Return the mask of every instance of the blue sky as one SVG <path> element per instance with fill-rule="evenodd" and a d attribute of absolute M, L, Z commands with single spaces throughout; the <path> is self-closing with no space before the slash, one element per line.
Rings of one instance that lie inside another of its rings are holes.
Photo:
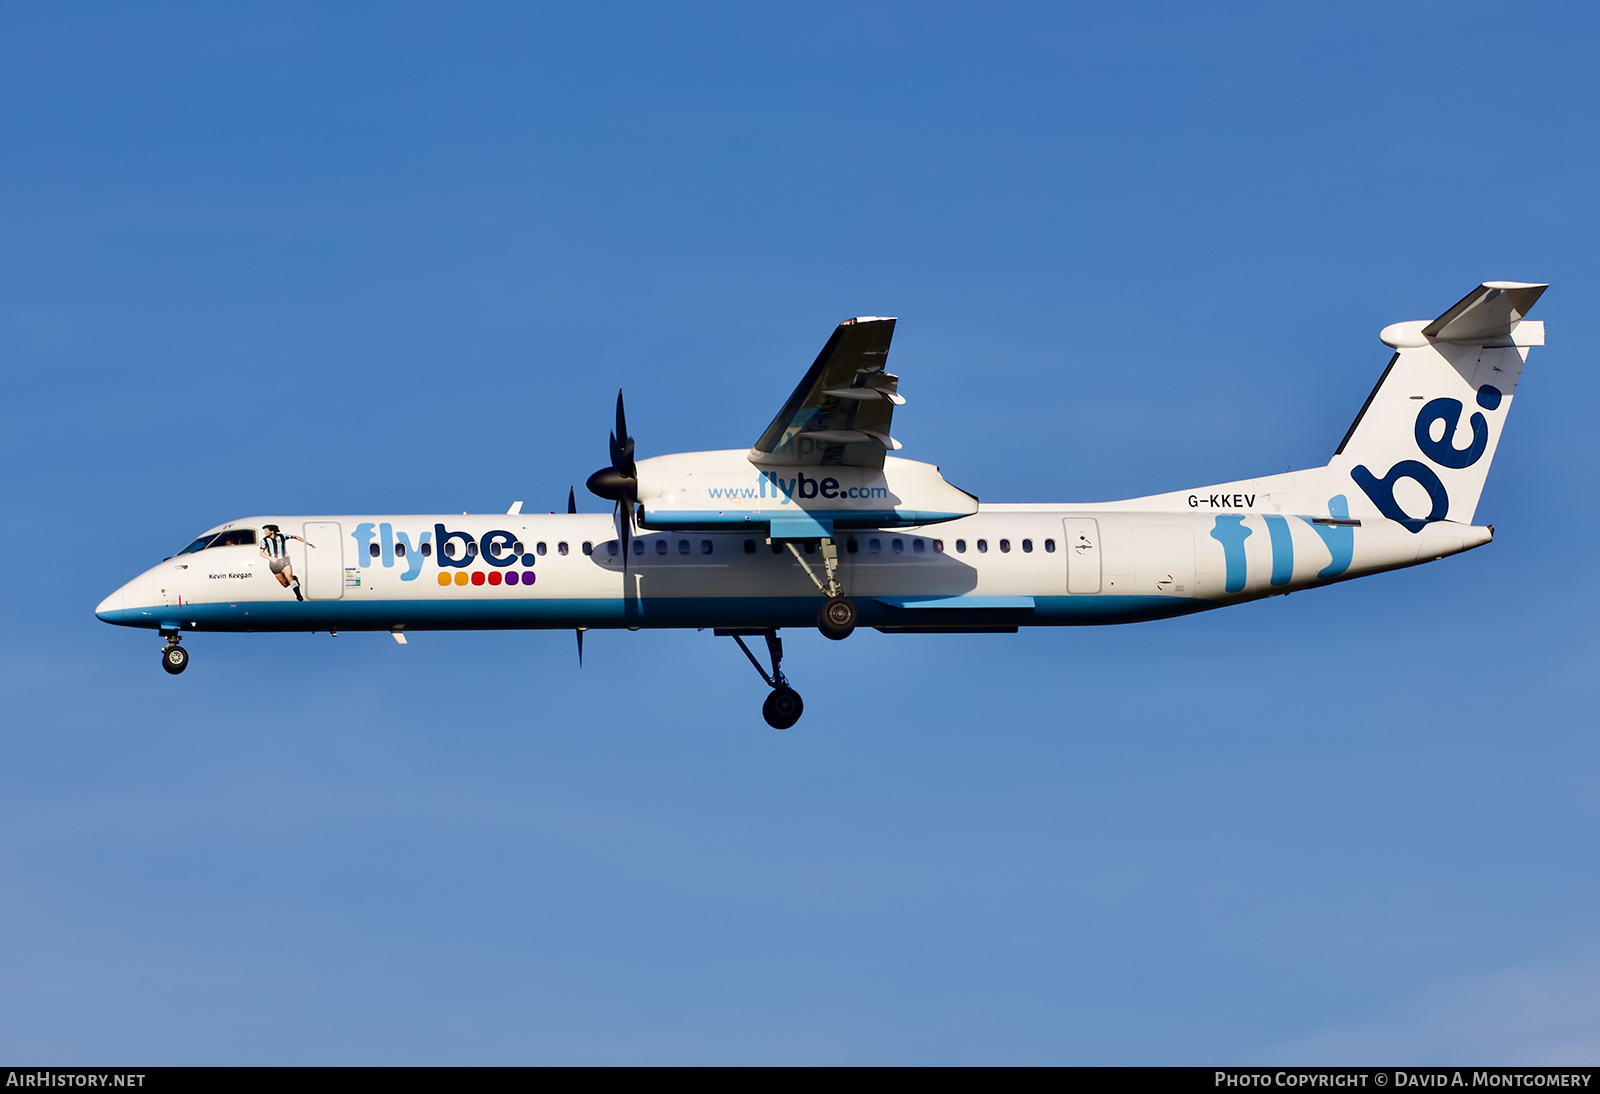
<path fill-rule="evenodd" d="M 1600 1043 L 1593 574 L 1596 380 L 1584 343 L 1596 323 L 1596 19 L 1584 5 L 1435 4 L 1338 6 L 606 6 L 13 6 L 0 15 L 0 329 L 8 601 L 0 681 L 0 1056 L 41 1062 L 550 1063 L 1592 1062 Z M 787 668 L 808 701 L 800 727 L 776 734 L 758 720 L 763 687 L 728 640 L 695 633 L 592 634 L 581 671 L 568 634 L 273 635 L 197 637 L 184 677 L 159 672 L 157 640 L 95 621 L 98 598 L 215 523 L 248 513 L 553 509 L 601 463 L 618 386 L 642 454 L 748 445 L 841 317 L 899 315 L 892 366 L 903 378 L 896 436 L 984 501 L 1090 501 L 1323 464 L 1383 367 L 1382 325 L 1436 315 L 1483 279 L 1545 280 L 1550 346 L 1534 354 L 1477 516 L 1500 530 L 1492 547 L 1427 567 L 1162 624 L 997 636 L 789 635 Z"/>

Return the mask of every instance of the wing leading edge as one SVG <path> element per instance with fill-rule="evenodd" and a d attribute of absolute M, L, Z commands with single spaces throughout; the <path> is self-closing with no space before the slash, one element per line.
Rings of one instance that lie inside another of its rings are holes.
<path fill-rule="evenodd" d="M 885 453 L 902 447 L 889 434 L 893 408 L 906 400 L 897 393 L 898 377 L 884 370 L 896 319 L 888 317 L 859 317 L 841 322 L 787 402 L 750 451 L 750 461 L 759 464 L 883 467 Z"/>

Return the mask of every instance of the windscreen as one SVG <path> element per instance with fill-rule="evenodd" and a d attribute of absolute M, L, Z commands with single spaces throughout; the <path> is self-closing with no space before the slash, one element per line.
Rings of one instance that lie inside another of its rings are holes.
<path fill-rule="evenodd" d="M 255 529 L 232 529 L 217 533 L 211 533 L 199 537 L 179 552 L 179 556 L 197 552 L 209 548 L 229 546 L 252 546 L 257 543 Z"/>
<path fill-rule="evenodd" d="M 212 533 L 201 536 L 191 543 L 178 553 L 180 556 L 201 551 L 211 544 L 212 540 L 216 538 L 217 533 Z"/>

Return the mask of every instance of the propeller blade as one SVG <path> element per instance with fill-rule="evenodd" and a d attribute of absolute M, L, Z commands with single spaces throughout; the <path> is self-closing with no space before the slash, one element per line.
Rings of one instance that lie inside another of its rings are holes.
<path fill-rule="evenodd" d="M 577 644 L 578 661 L 581 669 L 583 662 L 583 650 L 584 628 L 577 628 L 575 632 L 576 636 Z"/>
<path fill-rule="evenodd" d="M 616 428 L 609 436 L 608 443 L 611 465 L 597 471 L 588 478 L 585 486 L 596 496 L 621 503 L 630 503 L 637 500 L 637 467 L 633 459 L 634 439 L 626 433 L 626 424 L 621 393 L 619 389 Z"/>
<path fill-rule="evenodd" d="M 575 499 L 575 489 L 569 486 L 569 494 L 567 510 L 568 514 L 577 514 L 577 509 Z M 581 637 L 580 639 L 580 647 L 581 645 Z"/>
<path fill-rule="evenodd" d="M 619 389 L 617 402 L 615 438 L 613 442 L 613 465 L 619 473 L 628 478 L 636 478 L 637 472 L 633 457 L 634 449 L 634 441 L 627 429 L 622 390 Z"/>
<path fill-rule="evenodd" d="M 624 517 L 624 511 L 625 502 L 619 500 L 614 513 L 614 519 L 617 531 L 618 541 L 622 556 L 622 571 L 624 579 L 624 599 L 628 593 L 627 587 L 629 564 L 628 558 L 631 546 L 631 521 Z"/>

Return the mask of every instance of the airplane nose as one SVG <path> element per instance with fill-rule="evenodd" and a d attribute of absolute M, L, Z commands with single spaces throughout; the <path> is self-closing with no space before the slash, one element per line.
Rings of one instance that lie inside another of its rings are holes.
<path fill-rule="evenodd" d="M 121 611 L 124 606 L 124 589 L 120 588 L 107 596 L 95 609 L 96 616 L 104 621 L 110 621 L 107 614 Z"/>

